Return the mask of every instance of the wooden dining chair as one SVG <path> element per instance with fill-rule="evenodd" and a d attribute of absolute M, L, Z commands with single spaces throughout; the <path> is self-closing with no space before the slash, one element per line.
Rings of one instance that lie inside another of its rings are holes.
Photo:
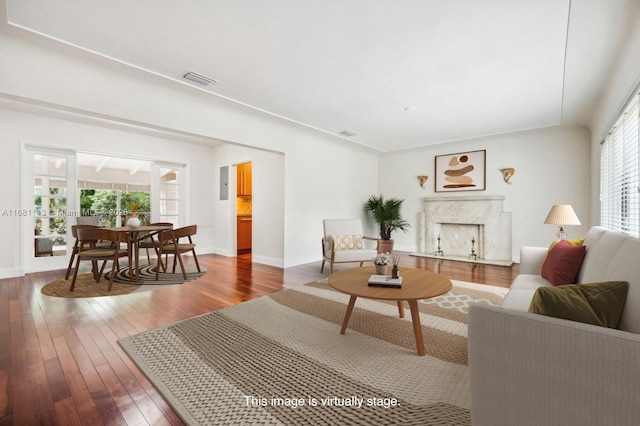
<path fill-rule="evenodd" d="M 150 253 L 149 249 L 153 249 L 158 257 L 159 251 L 159 241 L 153 237 L 158 235 L 153 232 L 149 232 L 142 235 L 138 236 L 137 245 L 138 250 L 142 249 L 146 250 L 147 259 L 150 266 L 151 264 Z M 173 223 L 167 222 L 154 222 L 156 223 L 151 223 L 147 226 L 167 226 L 173 228 Z M 167 265 L 165 260 L 165 263 L 160 262 L 164 272 L 166 272 Z"/>
<path fill-rule="evenodd" d="M 108 291 L 111 291 L 115 274 L 119 265 L 119 259 L 126 256 L 131 266 L 131 253 L 122 246 L 129 247 L 130 235 L 125 232 L 117 232 L 103 228 L 93 227 L 82 227 L 76 229 L 78 244 L 78 250 L 75 256 L 76 258 L 74 273 L 70 288 L 70 292 L 74 290 L 76 280 L 80 262 L 83 261 L 92 261 L 92 270 L 96 283 L 99 283 L 107 261 L 111 260 L 112 264 L 109 282 Z M 103 261 L 102 266 L 98 268 L 98 261 Z M 130 274 L 130 280 L 133 280 L 133 274 Z"/>
<path fill-rule="evenodd" d="M 198 272 L 201 272 L 195 250 L 195 245 L 192 240 L 192 236 L 197 233 L 197 225 L 191 225 L 175 229 L 164 231 L 159 234 L 158 263 L 156 270 L 156 280 L 158 280 L 161 266 L 161 259 L 163 254 L 174 254 L 172 273 L 175 273 L 177 261 L 179 261 L 183 277 L 187 281 L 187 276 L 181 254 L 184 253 L 192 252 Z"/>
<path fill-rule="evenodd" d="M 67 270 L 65 274 L 65 280 L 68 280 L 73 266 L 73 263 L 77 254 L 79 247 L 79 242 L 77 234 L 77 229 L 82 228 L 95 228 L 99 227 L 95 225 L 81 224 L 73 225 L 71 228 L 72 237 L 75 239 L 74 244 L 72 248 Z M 96 247 L 102 248 L 106 248 L 110 247 L 111 242 L 98 242 Z"/>

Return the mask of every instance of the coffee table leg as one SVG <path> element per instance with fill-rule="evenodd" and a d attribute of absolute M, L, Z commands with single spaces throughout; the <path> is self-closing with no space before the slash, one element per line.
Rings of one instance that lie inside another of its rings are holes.
<path fill-rule="evenodd" d="M 418 307 L 417 300 L 407 300 L 410 307 L 413 325 L 416 341 L 418 354 L 421 356 L 425 355 L 424 343 L 423 339 L 420 319 Z"/>
<path fill-rule="evenodd" d="M 348 325 L 349 321 L 357 296 L 351 295 L 349 303 L 343 321 L 342 327 L 340 333 L 341 334 L 345 334 L 346 329 Z"/>
<path fill-rule="evenodd" d="M 404 318 L 405 316 L 404 309 L 404 305 L 402 300 L 398 300 L 397 302 L 398 306 L 399 316 L 400 318 Z"/>

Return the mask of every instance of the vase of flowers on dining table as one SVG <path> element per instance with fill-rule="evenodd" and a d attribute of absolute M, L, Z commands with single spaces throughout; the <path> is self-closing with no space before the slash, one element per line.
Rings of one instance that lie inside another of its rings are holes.
<path fill-rule="evenodd" d="M 126 225 L 132 228 L 136 228 L 140 226 L 140 221 L 136 214 L 138 206 L 137 203 L 132 203 L 128 206 L 130 207 L 131 214 L 127 221 Z"/>

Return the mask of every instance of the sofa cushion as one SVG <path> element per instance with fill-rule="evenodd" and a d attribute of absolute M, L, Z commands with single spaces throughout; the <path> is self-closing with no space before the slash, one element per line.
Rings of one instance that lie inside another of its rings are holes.
<path fill-rule="evenodd" d="M 334 247 L 336 250 L 349 249 L 363 249 L 363 236 L 360 234 L 354 234 L 352 235 L 332 235 L 332 239 L 335 241 Z"/>
<path fill-rule="evenodd" d="M 631 237 L 600 227 L 592 227 L 587 234 L 585 238 L 586 253 L 580 273 L 579 273 L 577 282 L 583 283 L 592 282 L 599 282 L 615 280 L 629 280 L 630 277 L 611 276 L 611 271 L 607 271 L 612 260 L 624 253 L 621 249 L 622 245 Z"/>
<path fill-rule="evenodd" d="M 629 281 L 629 288 L 624 308 L 618 329 L 640 334 L 640 260 L 640 239 L 629 236 L 598 226 L 593 226 L 586 235 L 584 244 L 587 248 L 583 266 L 578 277 L 578 282 L 597 282 L 618 280 Z"/>
<path fill-rule="evenodd" d="M 571 245 L 568 241 L 562 240 L 556 244 L 550 249 L 542 267 L 542 276 L 554 285 L 572 284 L 576 282 L 576 278 L 580 270 L 586 251 L 586 247 L 582 245 L 578 246 Z"/>
<path fill-rule="evenodd" d="M 372 260 L 377 254 L 377 249 L 361 249 L 357 250 L 349 249 L 344 250 L 335 250 L 334 255 L 334 262 L 354 262 L 358 261 L 367 262 Z"/>
<path fill-rule="evenodd" d="M 513 281 L 507 294 L 501 303 L 501 306 L 507 308 L 523 312 L 527 312 L 536 289 L 542 286 L 551 287 L 552 285 L 548 281 L 537 274 L 519 274 Z"/>
<path fill-rule="evenodd" d="M 629 282 L 629 288 L 624 309 L 620 320 L 619 329 L 635 333 L 640 333 L 640 239 L 631 237 L 627 237 L 625 241 L 610 259 L 606 267 L 606 280 L 623 280 Z"/>
<path fill-rule="evenodd" d="M 624 306 L 629 285 L 627 281 L 610 281 L 608 282 L 583 284 L 575 285 L 566 285 L 558 287 L 541 287 L 536 290 L 528 312 L 590 324 L 611 328 L 617 328 Z"/>

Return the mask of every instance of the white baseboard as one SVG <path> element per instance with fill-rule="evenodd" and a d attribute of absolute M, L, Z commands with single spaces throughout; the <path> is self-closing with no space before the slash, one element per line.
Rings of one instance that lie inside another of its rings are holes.
<path fill-rule="evenodd" d="M 283 268 L 284 263 L 282 259 L 278 259 L 269 257 L 262 256 L 252 255 L 252 260 L 254 263 L 258 263 L 276 267 Z"/>
<path fill-rule="evenodd" d="M 0 279 L 10 278 L 17 277 L 21 277 L 25 275 L 25 271 L 19 268 L 0 268 Z"/>

